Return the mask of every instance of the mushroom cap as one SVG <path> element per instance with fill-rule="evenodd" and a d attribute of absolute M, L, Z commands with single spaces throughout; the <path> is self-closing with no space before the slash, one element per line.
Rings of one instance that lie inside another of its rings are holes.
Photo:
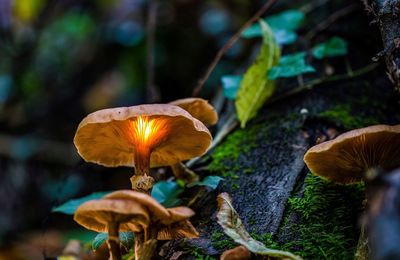
<path fill-rule="evenodd" d="M 223 260 L 247 260 L 251 259 L 251 254 L 249 250 L 246 247 L 242 246 L 238 246 L 234 248 L 227 250 L 222 254 L 220 259 Z"/>
<path fill-rule="evenodd" d="M 332 140 L 314 146 L 307 151 L 304 157 L 304 160 L 308 167 L 313 173 L 329 180 L 341 183 L 351 183 L 363 180 L 363 176 L 366 170 L 376 167 L 388 171 L 400 166 L 400 125 L 391 126 L 387 125 L 375 125 L 364 128 L 352 130 L 341 135 Z"/>
<path fill-rule="evenodd" d="M 108 199 L 124 200 L 133 201 L 138 204 L 147 210 L 150 215 L 154 215 L 158 220 L 163 221 L 167 221 L 171 216 L 168 210 L 153 198 L 145 193 L 138 192 L 131 190 L 120 190 L 108 194 L 103 198 Z"/>
<path fill-rule="evenodd" d="M 109 222 L 116 222 L 120 223 L 120 231 L 130 231 L 130 229 L 126 222 L 134 222 L 138 228 L 147 227 L 150 222 L 150 218 L 148 212 L 141 204 L 126 200 L 110 199 L 103 199 L 97 200 L 91 200 L 86 202 L 79 206 L 74 215 L 74 220 L 81 225 L 88 229 L 98 232 L 107 232 L 107 226 Z"/>
<path fill-rule="evenodd" d="M 204 124 L 209 126 L 214 125 L 217 123 L 218 119 L 218 115 L 213 106 L 209 104 L 207 100 L 200 98 L 183 98 L 185 99 L 180 99 L 173 101 L 168 104 L 170 104 L 178 106 L 182 108 L 188 112 L 194 117 L 201 121 Z"/>
<path fill-rule="evenodd" d="M 134 122 L 143 118 L 152 122 L 154 126 L 149 149 L 151 150 L 150 167 L 162 166 L 166 166 L 195 157 L 200 156 L 205 153 L 211 143 L 212 137 L 206 126 L 198 120 L 191 116 L 188 112 L 177 106 L 168 104 L 153 104 L 149 105 L 144 105 L 106 109 L 97 111 L 88 115 L 79 125 L 74 138 L 74 143 L 77 148 L 78 152 L 85 161 L 91 162 L 110 167 L 125 166 L 134 167 L 134 154 L 138 149 L 136 131 Z"/>
<path fill-rule="evenodd" d="M 168 240 L 186 238 L 197 238 L 199 235 L 197 231 L 188 219 L 182 221 L 176 222 L 170 225 L 162 225 L 159 229 L 157 235 L 157 239 L 160 240 Z"/>
<path fill-rule="evenodd" d="M 185 207 L 179 206 L 181 207 L 168 208 L 167 211 L 169 212 L 170 216 L 170 223 L 182 221 L 191 217 L 195 215 L 195 212 L 191 209 L 187 207 Z"/>

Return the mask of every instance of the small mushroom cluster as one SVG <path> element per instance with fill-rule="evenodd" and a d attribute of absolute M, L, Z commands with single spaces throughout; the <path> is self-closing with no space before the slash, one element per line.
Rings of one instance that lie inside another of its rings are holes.
<path fill-rule="evenodd" d="M 400 167 L 400 125 L 391 126 L 387 125 L 376 125 L 363 128 L 357 129 L 344 133 L 332 140 L 318 144 L 309 149 L 304 156 L 304 160 L 311 172 L 328 180 L 341 184 L 360 182 L 365 182 L 367 191 L 369 189 L 367 180 L 371 174 L 375 174 L 379 172 L 389 172 Z M 362 227 L 359 243 L 356 254 L 357 259 L 365 259 L 369 258 L 369 253 L 367 239 L 365 235 L 364 227 Z"/>
<path fill-rule="evenodd" d="M 157 240 L 168 240 L 181 238 L 185 237 L 190 238 L 194 238 L 199 235 L 188 219 L 195 214 L 193 211 L 186 207 L 165 208 L 150 196 L 146 194 L 129 190 L 121 190 L 109 194 L 98 200 L 93 200 L 86 202 L 79 206 L 74 216 L 75 221 L 86 228 L 98 232 L 108 232 L 108 243 L 111 259 L 116 260 L 121 259 L 119 235 L 119 231 L 132 231 L 135 235 L 135 259 L 150 259 L 153 254 Z"/>
<path fill-rule="evenodd" d="M 198 180 L 198 176 L 183 165 L 182 161 L 203 155 L 211 144 L 212 138 L 207 126 L 213 125 L 218 121 L 218 116 L 213 107 L 205 100 L 198 98 L 190 98 L 175 101 L 169 104 L 155 104 L 105 109 L 89 114 L 79 125 L 74 138 L 74 143 L 78 152 L 85 161 L 94 163 L 109 167 L 127 166 L 134 167 L 134 173 L 131 179 L 132 190 L 120 190 L 107 195 L 101 199 L 88 201 L 79 206 L 74 216 L 74 220 L 85 228 L 99 232 L 108 232 L 107 242 L 111 259 L 121 259 L 119 231 L 132 231 L 135 235 L 135 259 L 151 259 L 155 249 L 157 240 L 168 240 L 180 238 L 194 238 L 199 235 L 188 219 L 195 214 L 190 208 L 184 207 L 166 208 L 159 203 L 149 195 L 155 181 L 150 175 L 150 167 L 171 166 L 176 178 L 191 182 Z"/>

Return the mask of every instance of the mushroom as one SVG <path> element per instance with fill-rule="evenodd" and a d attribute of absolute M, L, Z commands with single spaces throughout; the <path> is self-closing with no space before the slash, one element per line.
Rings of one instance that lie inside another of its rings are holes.
<path fill-rule="evenodd" d="M 352 130 L 341 135 L 332 140 L 318 144 L 309 149 L 304 156 L 304 160 L 311 172 L 326 179 L 340 183 L 351 183 L 363 181 L 366 173 L 369 169 L 376 168 L 380 168 L 386 171 L 390 171 L 400 166 L 400 125 L 391 126 L 387 125 L 375 125 L 364 128 Z"/>
<path fill-rule="evenodd" d="M 188 112 L 195 118 L 201 121 L 204 125 L 209 126 L 215 125 L 218 120 L 218 114 L 215 110 L 213 106 L 208 103 L 208 101 L 201 98 L 185 98 L 170 102 L 169 104 L 175 105 L 180 107 Z M 189 183 L 191 183 L 199 180 L 199 176 L 188 168 L 181 162 L 174 164 L 170 166 L 176 178 L 184 180 Z"/>
<path fill-rule="evenodd" d="M 220 259 L 223 260 L 250 260 L 251 258 L 251 254 L 249 250 L 246 247 L 242 246 L 237 246 L 237 247 L 227 250 L 221 255 Z"/>
<path fill-rule="evenodd" d="M 365 181 L 369 174 L 378 170 L 389 171 L 394 169 L 400 166 L 400 125 L 391 126 L 387 125 L 375 125 L 364 128 L 356 129 L 342 134 L 330 141 L 324 142 L 314 146 L 307 151 L 304 157 L 304 161 L 312 173 L 328 180 L 343 184 Z M 369 255 L 369 251 L 365 234 L 364 223 L 361 228 L 361 233 L 356 254 L 356 258 L 361 259 Z M 368 191 L 368 182 L 366 187 Z"/>
<path fill-rule="evenodd" d="M 146 194 L 129 190 L 121 190 L 109 194 L 104 197 L 104 199 L 127 200 L 141 205 L 148 213 L 150 221 L 148 225 L 144 225 L 138 221 L 134 220 L 126 225 L 135 233 L 135 259 L 150 259 L 155 249 L 157 240 L 168 240 L 186 237 L 189 238 L 193 238 L 198 237 L 198 233 L 188 220 L 194 213 L 190 208 L 182 207 L 169 208 L 167 209 L 150 196 Z"/>
<path fill-rule="evenodd" d="M 91 162 L 110 167 L 125 166 L 135 167 L 135 174 L 131 177 L 132 189 L 138 191 L 150 193 L 154 180 L 150 175 L 150 167 L 167 166 L 204 154 L 211 143 L 211 134 L 203 123 L 192 117 L 189 113 L 177 106 L 168 104 L 153 104 L 100 110 L 88 115 L 79 125 L 74 138 L 74 143 L 77 148 L 78 152 L 85 161 Z"/>
<path fill-rule="evenodd" d="M 185 99 L 181 99 L 170 102 L 169 104 L 178 106 L 190 113 L 192 116 L 199 120 L 204 124 L 207 126 L 211 126 L 216 124 L 218 120 L 218 115 L 213 106 L 209 104 L 207 100 L 200 98 L 183 98 Z"/>
<path fill-rule="evenodd" d="M 126 224 L 129 222 L 133 222 L 142 229 L 146 229 L 150 222 L 150 217 L 146 209 L 140 204 L 130 200 L 112 199 L 106 199 L 105 198 L 98 200 L 91 200 L 86 202 L 79 206 L 74 215 L 74 220 L 79 224 L 90 230 L 98 232 L 108 232 L 108 238 L 107 242 L 110 253 L 110 258 L 113 260 L 117 260 L 121 259 L 119 236 L 119 231 L 130 231 L 130 227 Z"/>

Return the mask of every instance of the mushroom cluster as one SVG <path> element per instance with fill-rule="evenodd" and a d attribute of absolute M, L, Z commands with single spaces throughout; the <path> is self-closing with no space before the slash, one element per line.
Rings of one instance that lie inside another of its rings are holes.
<path fill-rule="evenodd" d="M 178 100 L 170 104 L 157 104 L 115 108 L 97 111 L 88 115 L 79 125 L 74 138 L 74 143 L 78 152 L 85 161 L 99 164 L 108 167 L 114 167 L 123 166 L 134 167 L 134 173 L 131 179 L 132 190 L 121 190 L 108 194 L 101 199 L 88 201 L 79 206 L 74 216 L 74 220 L 85 228 L 99 232 L 108 232 L 107 242 L 111 259 L 121 259 L 119 231 L 132 231 L 135 235 L 135 259 L 151 259 L 156 246 L 157 240 L 168 240 L 182 238 L 194 238 L 199 235 L 188 219 L 195 214 L 191 209 L 184 207 L 165 208 L 149 195 L 155 179 L 150 176 L 150 167 L 171 166 L 177 178 L 183 179 L 189 182 L 197 180 L 198 176 L 183 166 L 182 161 L 203 155 L 211 144 L 212 137 L 207 127 L 216 123 L 218 116 L 212 106 L 205 100 L 198 98 Z"/>
<path fill-rule="evenodd" d="M 149 193 L 155 180 L 150 176 L 150 167 L 167 166 L 173 165 L 192 158 L 203 155 L 211 144 L 212 137 L 206 126 L 200 121 L 178 106 L 169 104 L 153 104 L 100 110 L 88 115 L 79 125 L 74 138 L 74 143 L 77 148 L 78 152 L 85 161 L 99 164 L 108 167 L 127 166 L 135 168 L 135 172 L 131 179 L 132 189 L 137 191 Z"/>
<path fill-rule="evenodd" d="M 98 232 L 108 232 L 108 243 L 110 254 L 110 258 L 114 260 L 121 259 L 119 235 L 119 231 L 132 231 L 135 235 L 135 259 L 151 259 L 154 252 L 157 240 L 168 240 L 182 238 L 195 238 L 199 235 L 188 219 L 195 214 L 190 208 L 185 207 L 165 208 L 149 195 L 131 190 L 121 190 L 109 194 L 98 200 L 94 200 L 88 201 L 79 206 L 74 216 L 75 221 L 86 228 Z"/>

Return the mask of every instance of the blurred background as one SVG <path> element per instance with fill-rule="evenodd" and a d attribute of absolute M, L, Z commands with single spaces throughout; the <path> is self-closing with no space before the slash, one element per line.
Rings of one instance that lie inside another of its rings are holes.
<path fill-rule="evenodd" d="M 168 102 L 176 99 L 190 96 L 194 87 L 219 49 L 242 24 L 255 13 L 264 1 L 231 0 L 219 1 L 180 0 L 158 1 L 156 9 L 156 28 L 153 52 L 155 66 L 150 66 L 155 74 L 153 88 L 149 89 L 147 47 L 149 2 L 144 0 L 0 0 L 0 247 L 6 251 L 21 240 L 20 247 L 41 248 L 42 244 L 58 246 L 72 237 L 87 241 L 93 238 L 93 234 L 79 228 L 72 220 L 71 216 L 51 213 L 51 208 L 71 198 L 85 195 L 95 191 L 113 190 L 119 188 L 130 188 L 129 177 L 133 169 L 110 169 L 83 162 L 77 154 L 72 142 L 76 128 L 84 116 L 98 109 L 154 102 Z M 240 64 L 248 60 L 252 52 L 252 41 L 238 42 L 225 56 L 215 69 L 202 91 L 201 96 L 210 99 L 216 93 L 221 75 L 235 73 Z"/>

